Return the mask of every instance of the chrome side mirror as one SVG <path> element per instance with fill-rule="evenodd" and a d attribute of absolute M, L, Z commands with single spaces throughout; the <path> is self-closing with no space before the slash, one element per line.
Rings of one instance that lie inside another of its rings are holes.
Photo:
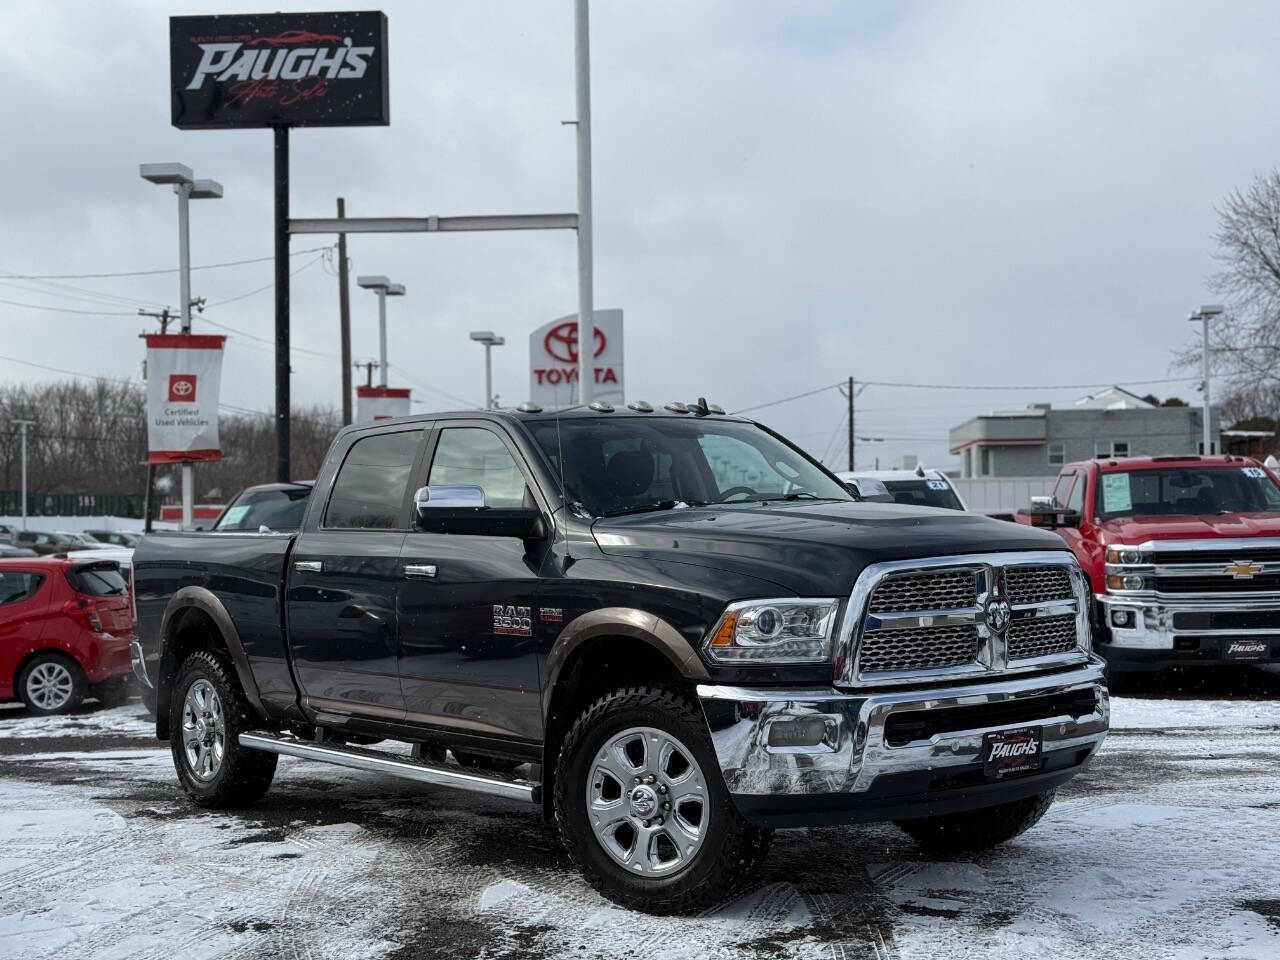
<path fill-rule="evenodd" d="M 484 489 L 478 485 L 464 484 L 451 484 L 419 487 L 414 496 L 414 509 L 420 516 L 426 511 L 441 509 L 482 509 L 486 507 Z"/>

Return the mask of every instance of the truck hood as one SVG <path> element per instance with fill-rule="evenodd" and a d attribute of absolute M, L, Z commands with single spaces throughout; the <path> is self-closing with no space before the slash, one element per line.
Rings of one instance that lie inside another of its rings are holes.
<path fill-rule="evenodd" d="M 1066 550 L 1063 539 L 1045 531 L 959 511 L 865 502 L 812 502 L 798 501 L 736 506 L 723 505 L 663 511 L 594 521 L 592 531 L 600 548 L 605 554 L 692 564 L 742 573 L 781 585 L 799 596 L 843 596 L 849 593 L 858 574 L 869 563 L 945 555 L 1026 550 Z"/>
<path fill-rule="evenodd" d="M 1180 539 L 1207 539 L 1265 537 L 1280 537 L 1280 514 L 1268 513 L 1190 516 L 1157 516 L 1118 518 L 1106 521 L 1100 525 L 1106 544 L 1139 544 L 1149 540 Z"/>

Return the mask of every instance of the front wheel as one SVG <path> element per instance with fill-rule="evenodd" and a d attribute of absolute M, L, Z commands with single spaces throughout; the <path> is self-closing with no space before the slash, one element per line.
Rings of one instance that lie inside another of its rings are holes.
<path fill-rule="evenodd" d="M 80 704 L 86 693 L 86 682 L 84 674 L 76 662 L 63 654 L 55 652 L 39 653 L 25 665 L 19 675 L 17 682 L 18 695 L 32 714 L 47 715 L 70 712 Z"/>
<path fill-rule="evenodd" d="M 979 850 L 994 846 L 1014 838 L 1034 826 L 1045 814 L 1054 800 L 1056 790 L 1050 790 L 1043 793 L 992 807 L 952 814 L 898 821 L 894 823 L 923 846 L 939 852 L 962 852 Z"/>
<path fill-rule="evenodd" d="M 170 700 L 169 726 L 171 750 L 180 784 L 191 800 L 199 806 L 222 808 L 249 806 L 261 798 L 270 786 L 277 764 L 277 755 L 240 746 L 238 739 L 240 733 L 252 728 L 252 713 L 242 693 L 231 678 L 231 671 L 222 656 L 208 650 L 192 653 L 181 666 Z"/>
<path fill-rule="evenodd" d="M 702 715 L 688 698 L 663 688 L 631 687 L 612 691 L 589 706 L 574 723 L 558 757 L 555 790 L 556 819 L 566 848 L 590 884 L 620 905 L 652 913 L 686 913 L 722 902 L 764 857 L 768 835 L 749 826 L 738 814 L 725 787 Z"/>

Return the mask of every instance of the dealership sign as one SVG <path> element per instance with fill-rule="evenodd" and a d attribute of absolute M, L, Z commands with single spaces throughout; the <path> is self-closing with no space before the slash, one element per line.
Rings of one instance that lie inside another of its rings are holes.
<path fill-rule="evenodd" d="M 181 129 L 293 126 L 388 125 L 389 101 L 386 16 L 380 12 L 350 12 L 170 17 L 170 52 L 172 124 Z"/>
<path fill-rule="evenodd" d="M 147 368 L 148 462 L 154 464 L 221 459 L 218 431 L 218 417 L 221 367 L 225 337 L 218 335 L 148 334 L 146 338 Z"/>
<path fill-rule="evenodd" d="M 410 389 L 373 386 L 358 386 L 357 391 L 357 399 L 356 422 L 370 422 L 408 416 L 410 412 Z"/>
<path fill-rule="evenodd" d="M 534 331 L 530 339 L 530 399 L 541 406 L 549 408 L 569 406 L 577 402 L 579 370 L 578 331 L 577 315 L 570 315 L 550 322 Z M 623 365 L 623 312 L 620 308 L 594 311 L 594 384 L 591 399 L 620 404 L 624 402 Z"/>

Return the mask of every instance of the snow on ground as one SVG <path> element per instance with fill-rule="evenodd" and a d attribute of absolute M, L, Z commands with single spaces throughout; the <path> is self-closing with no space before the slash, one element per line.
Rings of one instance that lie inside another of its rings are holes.
<path fill-rule="evenodd" d="M 849 958 L 1101 958 L 1261 960 L 1280 956 L 1280 895 L 1275 884 L 1280 853 L 1280 729 L 1275 702 L 1160 698 L 1115 698 L 1116 728 L 1095 762 L 1066 789 L 1039 827 L 997 851 L 945 860 L 926 856 L 890 824 L 781 833 L 755 888 L 732 903 L 692 918 L 655 918 L 618 909 L 587 888 L 568 863 L 553 831 L 529 807 L 284 758 L 270 795 L 252 811 L 212 812 L 192 807 L 176 789 L 167 746 L 155 742 L 138 705 L 64 719 L 0 712 L 0 957 L 45 958 L 377 958 L 444 957 Z"/>

